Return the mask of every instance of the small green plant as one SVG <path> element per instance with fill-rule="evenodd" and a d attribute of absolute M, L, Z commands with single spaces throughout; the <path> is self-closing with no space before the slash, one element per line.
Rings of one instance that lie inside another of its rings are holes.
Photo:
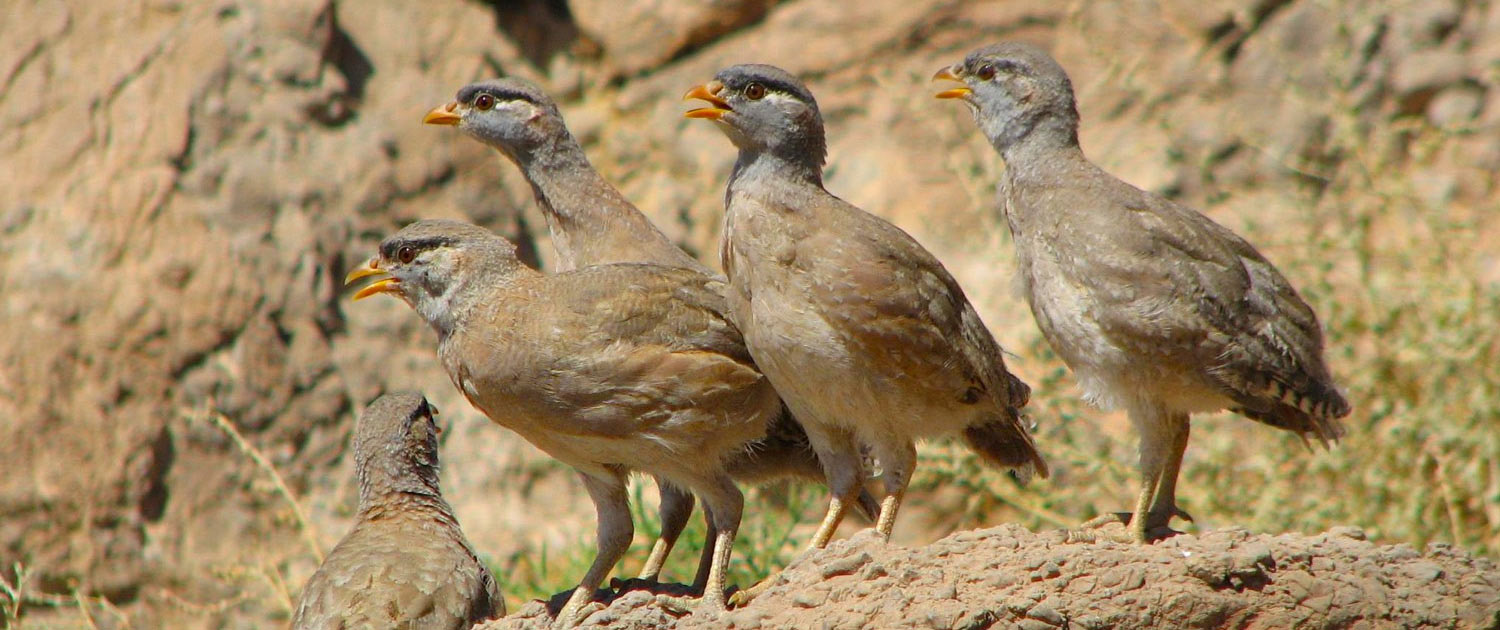
<path fill-rule="evenodd" d="M 94 620 L 99 612 L 108 613 L 118 625 L 113 627 L 132 628 L 129 618 L 107 598 L 87 596 L 75 588 L 68 596 L 37 591 L 30 588 L 30 570 L 24 565 L 18 562 L 12 566 L 11 579 L 0 572 L 0 628 L 12 628 L 20 625 L 24 608 L 37 606 L 56 609 L 76 609 L 81 625 L 73 626 L 97 630 L 99 626 Z"/>
<path fill-rule="evenodd" d="M 800 552 L 805 537 L 804 526 L 821 517 L 827 491 L 815 485 L 786 483 L 746 490 L 746 506 L 730 566 L 729 583 L 743 587 L 753 584 L 777 572 Z M 491 566 L 497 576 L 504 576 L 503 590 L 513 610 L 532 599 L 546 599 L 575 585 L 593 561 L 595 550 L 594 538 L 590 534 L 560 549 L 547 546 L 518 550 L 500 562 L 492 562 Z M 612 575 L 616 577 L 633 577 L 638 573 L 660 532 L 660 523 L 650 482 L 638 477 L 632 480 L 632 518 L 636 525 L 636 534 L 630 548 Z M 699 511 L 681 535 L 660 577 L 665 582 L 691 583 L 705 542 L 705 527 Z"/>

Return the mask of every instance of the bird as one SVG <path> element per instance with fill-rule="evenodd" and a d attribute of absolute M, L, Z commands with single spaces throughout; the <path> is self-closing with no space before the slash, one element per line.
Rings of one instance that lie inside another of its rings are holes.
<path fill-rule="evenodd" d="M 963 83 L 935 96 L 963 102 L 1006 166 L 997 192 L 1017 253 L 1019 283 L 1044 338 L 1075 374 L 1088 401 L 1104 408 L 1123 408 L 1140 435 L 1139 458 L 1142 487 L 1133 513 L 1108 514 L 1085 525 L 1091 528 L 1116 520 L 1126 522 L 1132 539 L 1145 544 L 1177 533 L 1169 527 L 1173 515 L 1192 520 L 1176 503 L 1175 490 L 1193 414 L 1230 409 L 1262 423 L 1328 444 L 1344 435 L 1341 419 L 1351 411 L 1323 359 L 1324 343 L 1317 315 L 1273 265 L 1244 239 L 1195 210 L 1119 180 L 1086 159 L 1078 141 L 1079 115 L 1070 78 L 1059 63 L 1040 49 L 1024 43 L 1008 42 L 975 49 L 961 62 L 939 70 L 933 78 Z"/>
<path fill-rule="evenodd" d="M 780 411 L 780 402 L 770 384 L 754 366 L 738 330 L 723 317 L 723 298 L 713 279 L 688 269 L 638 263 L 591 266 L 548 276 L 521 263 L 511 242 L 479 226 L 451 220 L 420 220 L 383 240 L 376 255 L 346 276 L 346 284 L 371 276 L 376 280 L 353 295 L 356 300 L 383 293 L 401 298 L 438 333 L 438 358 L 461 394 L 486 416 L 577 471 L 598 513 L 598 555 L 555 619 L 557 627 L 572 627 L 591 614 L 594 591 L 626 551 L 633 533 L 626 483 L 630 472 L 646 473 L 701 498 L 716 529 L 714 553 L 704 594 L 690 607 L 711 616 L 725 609 L 725 572 L 742 513 L 743 497 L 727 471 L 730 455 L 764 434 L 767 421 Z"/>
<path fill-rule="evenodd" d="M 505 606 L 495 578 L 466 539 L 451 508 L 440 493 L 436 409 L 418 392 L 395 392 L 382 395 L 370 403 L 356 421 L 352 444 L 360 494 L 356 523 L 330 553 L 304 587 L 295 610 L 292 630 L 332 630 L 350 628 L 398 628 L 418 630 L 467 629 L 476 623 L 505 615 Z"/>
<path fill-rule="evenodd" d="M 651 263 L 694 270 L 701 275 L 720 279 L 719 275 L 664 236 L 635 205 L 598 173 L 567 126 L 559 106 L 540 86 L 516 76 L 474 82 L 459 89 L 453 101 L 433 108 L 424 116 L 424 124 L 455 126 L 460 132 L 507 157 L 523 174 L 531 186 L 551 232 L 561 271 L 611 263 Z M 787 412 L 773 419 L 766 435 L 733 456 L 730 474 L 740 482 L 769 482 L 789 477 L 824 482 L 823 471 L 799 423 Z M 668 484 L 657 484 L 661 491 L 661 534 L 638 578 L 654 582 L 692 512 L 693 499 Z M 879 509 L 873 497 L 862 489 L 856 506 L 870 520 Z M 706 545 L 693 586 L 702 590 L 713 547 Z"/>
<path fill-rule="evenodd" d="M 826 151 L 823 122 L 815 98 L 802 82 L 783 69 L 758 63 L 730 66 L 683 96 L 709 104 L 686 112 L 685 118 L 712 120 L 739 150 L 728 184 L 721 261 L 729 280 L 728 305 L 751 354 L 804 427 L 825 468 L 833 491 L 825 517 L 809 546 L 824 547 L 843 518 L 861 470 L 860 446 L 867 446 L 881 468 L 885 493 L 874 529 L 887 541 L 916 463 L 915 440 L 957 434 L 988 463 L 1013 470 L 1021 481 L 1048 470 L 1019 413 L 1029 398 L 1029 386 L 1007 371 L 1000 348 L 954 278 L 928 250 L 901 229 L 836 197 L 823 188 L 822 172 Z"/>

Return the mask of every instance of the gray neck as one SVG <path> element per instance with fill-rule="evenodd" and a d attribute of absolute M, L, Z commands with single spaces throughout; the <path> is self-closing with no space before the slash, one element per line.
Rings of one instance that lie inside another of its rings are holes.
<path fill-rule="evenodd" d="M 597 202 L 606 200 L 627 205 L 623 197 L 597 173 L 576 141 L 569 133 L 563 132 L 551 139 L 550 144 L 512 157 L 532 187 L 537 200 L 549 216 L 549 220 L 554 219 L 573 224 L 585 225 L 602 213 Z"/>
<path fill-rule="evenodd" d="M 992 139 L 992 143 L 1005 161 L 1007 179 L 1017 182 L 1030 182 L 1043 181 L 1051 174 L 1072 170 L 1072 166 L 1078 162 L 1086 162 L 1077 139 L 1076 124 L 1056 117 L 1046 117 L 1030 121 L 1028 125 L 1016 129 L 1014 134 L 1002 134 L 999 138 Z"/>
<path fill-rule="evenodd" d="M 766 190 L 773 191 L 784 188 L 812 188 L 823 189 L 821 165 L 810 163 L 806 160 L 787 159 L 770 152 L 741 149 L 740 153 L 730 177 L 728 188 L 730 194 L 737 190 Z"/>
<path fill-rule="evenodd" d="M 703 265 L 683 251 L 655 227 L 648 218 L 595 170 L 580 147 L 570 134 L 564 133 L 555 138 L 547 150 L 531 152 L 528 156 L 513 158 L 532 187 L 537 201 L 546 216 L 564 270 L 592 265 L 622 262 L 646 262 L 708 271 Z"/>

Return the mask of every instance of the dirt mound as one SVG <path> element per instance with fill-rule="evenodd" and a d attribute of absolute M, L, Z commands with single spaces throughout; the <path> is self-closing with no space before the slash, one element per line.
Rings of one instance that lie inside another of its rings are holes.
<path fill-rule="evenodd" d="M 1500 628 L 1500 572 L 1493 563 L 1436 543 L 1422 552 L 1408 545 L 1377 545 L 1356 528 L 1337 528 L 1321 535 L 1256 535 L 1240 529 L 1215 530 L 1199 536 L 1182 535 L 1145 548 L 1114 541 L 1068 542 L 1061 530 L 1036 534 L 1016 525 L 957 533 L 922 548 L 882 544 L 868 531 L 796 560 L 777 578 L 778 584 L 750 605 L 717 620 L 676 614 L 659 606 L 649 592 L 627 592 L 587 620 L 585 627 L 636 628 L 824 628 L 942 629 L 1149 628 Z M 545 628 L 550 619 L 542 602 L 532 602 L 509 618 L 477 627 L 486 630 Z"/>

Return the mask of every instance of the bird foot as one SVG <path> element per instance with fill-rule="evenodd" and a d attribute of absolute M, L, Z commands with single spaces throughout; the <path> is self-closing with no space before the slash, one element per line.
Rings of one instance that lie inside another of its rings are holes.
<path fill-rule="evenodd" d="M 1184 533 L 1170 528 L 1167 523 L 1173 515 L 1189 522 L 1195 522 L 1191 515 L 1175 506 L 1171 515 L 1163 519 L 1149 519 L 1161 523 L 1141 529 L 1131 527 L 1134 518 L 1131 512 L 1117 512 L 1100 515 L 1082 524 L 1076 529 L 1066 531 L 1065 541 L 1070 542 L 1095 542 L 1099 540 L 1110 540 L 1127 543 L 1135 542 L 1147 544 Z M 1120 525 L 1127 529 L 1113 528 L 1112 525 Z"/>
<path fill-rule="evenodd" d="M 733 593 L 728 600 L 728 606 L 731 608 L 741 608 L 747 605 L 757 597 L 763 594 L 780 581 L 774 576 L 765 579 L 748 588 L 739 590 Z"/>
<path fill-rule="evenodd" d="M 1121 526 L 1120 521 L 1113 518 L 1114 515 L 1106 515 L 1110 518 L 1104 521 L 1104 517 L 1097 518 L 1083 524 L 1079 528 L 1064 530 L 1064 543 L 1093 543 L 1101 541 L 1109 541 L 1129 544 L 1136 541 L 1133 536 L 1126 528 Z"/>
<path fill-rule="evenodd" d="M 566 630 L 577 627 L 590 616 L 607 608 L 602 602 L 591 601 L 575 607 L 571 610 L 565 607 L 556 617 L 552 625 L 552 630 Z"/>
<path fill-rule="evenodd" d="M 723 598 L 695 597 L 686 597 L 661 594 L 654 597 L 657 604 L 670 613 L 681 615 L 690 613 L 699 614 L 707 614 L 715 617 L 726 611 L 727 607 Z"/>

